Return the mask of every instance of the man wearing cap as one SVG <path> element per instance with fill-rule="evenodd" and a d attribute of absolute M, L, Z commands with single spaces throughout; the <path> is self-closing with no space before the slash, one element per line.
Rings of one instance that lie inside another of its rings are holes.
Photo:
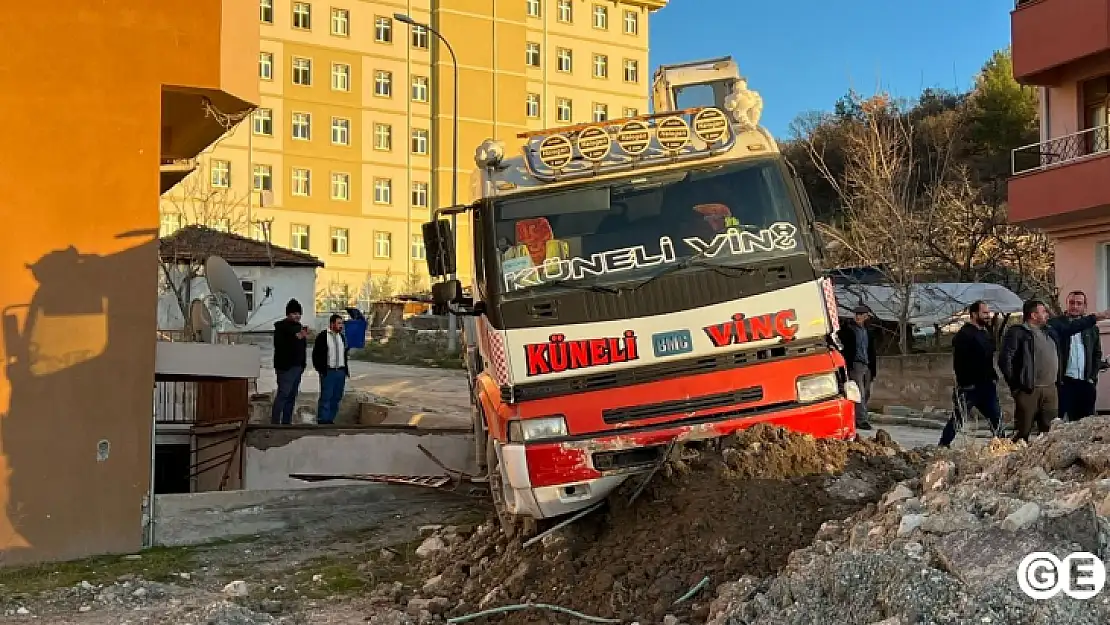
<path fill-rule="evenodd" d="M 861 401 L 856 406 L 856 429 L 872 430 L 868 417 L 867 403 L 870 395 L 871 384 L 877 373 L 876 337 L 869 331 L 868 322 L 872 315 L 869 307 L 861 305 L 853 310 L 854 318 L 843 324 L 838 333 L 839 341 L 843 347 L 842 354 L 844 356 L 850 379 L 856 383 L 861 393 Z"/>
<path fill-rule="evenodd" d="M 274 351 L 274 367 L 276 375 L 277 389 L 272 408 L 272 424 L 291 424 L 293 413 L 301 379 L 307 363 L 307 344 L 308 328 L 301 324 L 302 307 L 296 299 L 291 299 L 286 305 L 286 317 L 274 323 L 273 345 Z"/>

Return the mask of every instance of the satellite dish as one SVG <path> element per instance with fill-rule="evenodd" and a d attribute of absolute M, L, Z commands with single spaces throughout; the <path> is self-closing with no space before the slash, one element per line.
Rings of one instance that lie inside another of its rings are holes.
<path fill-rule="evenodd" d="M 189 311 L 190 319 L 190 325 L 194 334 L 191 338 L 196 341 L 208 343 L 212 343 L 214 337 L 212 316 L 203 299 L 196 299 L 191 302 Z"/>
<path fill-rule="evenodd" d="M 247 300 L 239 279 L 229 264 L 219 256 L 213 255 L 208 257 L 205 266 L 205 275 L 209 290 L 221 304 L 221 308 L 231 308 L 223 311 L 236 325 L 244 325 L 248 319 Z"/>

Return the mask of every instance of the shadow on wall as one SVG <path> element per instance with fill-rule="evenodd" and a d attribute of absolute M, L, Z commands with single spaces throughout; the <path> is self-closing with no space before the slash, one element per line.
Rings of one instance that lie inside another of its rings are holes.
<path fill-rule="evenodd" d="M 73 246 L 46 254 L 27 267 L 39 285 L 30 302 L 0 310 L 6 376 L 11 389 L 7 414 L 0 414 L 0 563 L 7 564 L 35 558 L 34 552 L 78 556 L 124 549 L 141 539 L 140 509 L 148 483 L 147 468 L 151 418 L 139 419 L 135 404 L 139 385 L 153 386 L 153 379 L 127 379 L 127 362 L 135 362 L 140 349 L 153 350 L 153 328 L 137 327 L 135 321 L 150 316 L 135 309 L 148 303 L 133 281 L 137 267 L 155 266 L 157 230 L 118 234 L 119 239 L 143 238 L 145 242 L 111 255 L 82 254 Z"/>

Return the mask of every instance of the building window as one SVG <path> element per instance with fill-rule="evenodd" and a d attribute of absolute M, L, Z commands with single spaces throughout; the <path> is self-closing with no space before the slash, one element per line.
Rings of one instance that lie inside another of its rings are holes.
<path fill-rule="evenodd" d="M 268 52 L 260 52 L 259 59 L 259 78 L 265 80 L 272 80 L 273 76 L 273 54 Z"/>
<path fill-rule="evenodd" d="M 273 114 L 272 109 L 266 108 L 258 108 L 253 113 L 253 131 L 255 135 L 269 136 L 273 136 Z"/>
<path fill-rule="evenodd" d="M 540 115 L 540 98 L 539 94 L 532 93 L 528 93 L 526 97 L 526 115 L 531 118 L 538 118 Z"/>
<path fill-rule="evenodd" d="M 630 59 L 626 59 L 624 62 L 624 82 L 634 83 L 638 82 L 638 61 Z"/>
<path fill-rule="evenodd" d="M 564 48 L 559 48 L 557 51 L 557 70 L 561 72 L 572 72 L 572 50 Z"/>
<path fill-rule="evenodd" d="M 570 122 L 572 118 L 572 107 L 571 100 L 566 98 L 560 98 L 557 102 L 557 118 L 559 122 Z"/>
<path fill-rule="evenodd" d="M 637 108 L 633 108 L 625 107 L 623 110 L 623 117 L 628 118 L 635 117 L 639 115 Z"/>
<path fill-rule="evenodd" d="M 374 254 L 376 258 L 383 259 L 391 258 L 391 233 L 379 231 L 374 232 L 374 241 L 375 245 Z"/>
<path fill-rule="evenodd" d="M 348 246 L 349 240 L 349 230 L 346 228 L 331 228 L 331 253 L 337 255 L 346 255 L 350 252 Z"/>
<path fill-rule="evenodd" d="M 292 138 L 300 140 L 311 140 L 311 115 L 308 113 L 298 113 L 296 112 L 292 114 Z"/>
<path fill-rule="evenodd" d="M 385 17 L 377 17 L 375 20 L 375 41 L 381 43 L 392 43 L 392 19 Z"/>
<path fill-rule="evenodd" d="M 541 66 L 540 46 L 538 43 L 528 42 L 526 45 L 526 63 L 528 66 L 537 68 Z"/>
<path fill-rule="evenodd" d="M 594 28 L 603 29 L 608 29 L 608 12 L 607 7 L 600 5 L 594 5 L 593 10 L 593 24 Z"/>
<path fill-rule="evenodd" d="M 293 28 L 307 30 L 311 30 L 311 5 L 307 2 L 293 2 Z"/>
<path fill-rule="evenodd" d="M 273 191 L 272 166 L 263 164 L 255 164 L 253 168 L 253 189 L 256 191 Z"/>
<path fill-rule="evenodd" d="M 350 201 L 350 175 L 346 173 L 332 173 L 331 178 L 331 199 L 335 200 L 346 201 Z"/>
<path fill-rule="evenodd" d="M 344 37 L 349 36 L 349 11 L 345 9 L 331 8 L 331 31 L 332 35 Z"/>
<path fill-rule="evenodd" d="M 274 18 L 274 11 L 273 0 L 260 0 L 259 7 L 260 5 L 260 22 L 268 24 L 273 24 Z"/>
<path fill-rule="evenodd" d="M 558 21 L 566 23 L 571 23 L 573 20 L 572 0 L 558 0 Z"/>
<path fill-rule="evenodd" d="M 231 222 L 230 218 L 216 218 L 211 221 L 209 225 L 212 229 L 226 233 L 230 232 L 231 226 Z"/>
<path fill-rule="evenodd" d="M 391 126 L 386 124 L 375 124 L 374 135 L 374 147 L 378 150 L 385 150 L 387 151 L 392 149 L 392 135 Z"/>
<path fill-rule="evenodd" d="M 164 237 L 175 232 L 181 228 L 182 221 L 182 217 L 180 213 L 162 213 L 160 217 L 160 236 Z"/>
<path fill-rule="evenodd" d="M 411 259 L 421 261 L 426 259 L 426 251 L 424 241 L 422 235 L 413 235 L 411 238 Z"/>
<path fill-rule="evenodd" d="M 422 26 L 414 25 L 411 28 L 411 33 L 410 38 L 412 47 L 417 49 L 426 50 L 429 48 L 429 34 L 426 28 Z"/>
<path fill-rule="evenodd" d="M 255 309 L 255 282 L 252 280 L 241 280 L 240 283 L 241 288 L 245 296 L 247 308 L 247 312 L 253 312 Z"/>
<path fill-rule="evenodd" d="M 230 163 L 225 160 L 213 160 L 210 162 L 211 186 L 221 188 L 226 188 L 230 186 Z"/>
<path fill-rule="evenodd" d="M 638 33 L 638 15 L 635 11 L 629 10 L 624 10 L 624 34 L 635 35 Z"/>
<path fill-rule="evenodd" d="M 419 76 L 414 76 L 412 79 L 412 100 L 418 102 L 428 102 L 429 81 L 427 77 Z"/>
<path fill-rule="evenodd" d="M 608 60 L 606 55 L 602 55 L 594 54 L 593 71 L 594 78 L 607 78 L 608 74 Z"/>
<path fill-rule="evenodd" d="M 291 224 L 291 248 L 295 250 L 307 252 L 310 248 L 310 231 L 308 225 L 300 224 Z"/>
<path fill-rule="evenodd" d="M 374 184 L 374 202 L 378 204 L 392 204 L 391 189 L 392 189 L 391 180 L 387 179 L 375 179 Z"/>
<path fill-rule="evenodd" d="M 310 86 L 312 81 L 311 70 L 311 59 L 300 57 L 294 57 L 292 62 L 293 68 L 293 77 L 292 75 L 293 84 L 304 86 Z"/>
<path fill-rule="evenodd" d="M 1105 128 L 1110 121 L 1110 77 L 1103 76 L 1085 81 L 1081 85 L 1082 107 L 1083 113 L 1082 130 L 1104 129 L 1100 131 L 1088 132 L 1083 133 L 1085 147 L 1085 154 L 1092 154 L 1108 150 L 1108 140 Z"/>
<path fill-rule="evenodd" d="M 411 142 L 411 149 L 414 154 L 424 155 L 428 153 L 429 134 L 427 129 L 415 129 L 412 131 Z"/>
<path fill-rule="evenodd" d="M 311 195 L 311 174 L 308 169 L 300 168 L 293 168 L 292 173 L 292 194 L 296 196 L 307 197 Z"/>
<path fill-rule="evenodd" d="M 351 66 L 347 64 L 337 63 L 332 63 L 332 90 L 350 92 L 350 86 Z"/>
<path fill-rule="evenodd" d="M 428 207 L 428 196 L 429 198 L 428 184 L 424 182 L 414 182 L 412 185 L 411 196 L 411 203 L 413 207 L 425 208 Z"/>
<path fill-rule="evenodd" d="M 526 0 L 526 9 L 527 15 L 534 17 L 540 17 L 541 15 L 540 0 Z"/>
<path fill-rule="evenodd" d="M 595 103 L 593 109 L 593 122 L 603 122 L 608 120 L 608 106 L 605 104 Z"/>
<path fill-rule="evenodd" d="M 333 117 L 331 121 L 331 140 L 334 145 L 347 146 L 350 144 L 350 133 L 351 121 L 346 118 Z"/>
<path fill-rule="evenodd" d="M 392 93 L 392 74 L 388 71 L 379 70 L 375 72 L 375 95 L 382 97 L 391 97 Z"/>

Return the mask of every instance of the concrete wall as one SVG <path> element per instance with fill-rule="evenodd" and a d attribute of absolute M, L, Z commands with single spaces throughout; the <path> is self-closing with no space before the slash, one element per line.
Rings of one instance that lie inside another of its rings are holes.
<path fill-rule="evenodd" d="M 315 318 L 316 269 L 297 267 L 264 267 L 234 266 L 234 270 L 240 280 L 253 282 L 254 309 L 250 311 L 247 323 L 241 327 L 237 327 L 221 315 L 214 320 L 221 331 L 249 332 L 258 330 L 272 331 L 274 322 L 285 317 L 285 305 L 292 298 L 298 299 L 304 310 L 301 322 L 312 325 Z M 183 320 L 179 304 L 172 292 L 162 292 L 158 301 L 158 328 L 164 330 L 182 330 Z M 193 298 L 204 297 L 210 294 L 205 278 L 194 278 L 190 293 Z M 264 297 L 267 286 L 273 290 L 269 297 Z M 322 325 L 314 325 L 314 329 L 321 329 Z"/>
<path fill-rule="evenodd" d="M 3 367 L 0 371 L 0 559 L 5 565 L 138 550 L 143 542 L 142 508 L 149 486 L 156 315 L 154 306 L 135 305 L 156 293 L 159 171 L 164 142 L 184 146 L 211 141 L 197 89 L 224 103 L 234 100 L 228 93 L 257 98 L 257 83 L 233 81 L 257 68 L 257 5 L 237 1 L 62 0 L 52 4 L 5 2 L 0 27 L 4 58 L 0 65 L 0 117 L 9 121 L 0 144 L 0 212 L 7 223 L 0 236 L 0 311 L 3 315 Z M 180 100 L 194 102 L 163 129 L 163 94 L 175 90 Z"/>
<path fill-rule="evenodd" d="M 460 432 L 434 433 L 412 429 L 359 428 L 279 427 L 250 427 L 244 455 L 243 488 L 249 490 L 296 489 L 321 485 L 332 486 L 364 482 L 332 481 L 315 484 L 287 477 L 293 473 L 346 474 L 355 473 L 441 476 L 443 471 L 416 447 L 422 445 L 448 467 L 473 474 L 477 472 L 474 456 L 473 435 Z"/>

